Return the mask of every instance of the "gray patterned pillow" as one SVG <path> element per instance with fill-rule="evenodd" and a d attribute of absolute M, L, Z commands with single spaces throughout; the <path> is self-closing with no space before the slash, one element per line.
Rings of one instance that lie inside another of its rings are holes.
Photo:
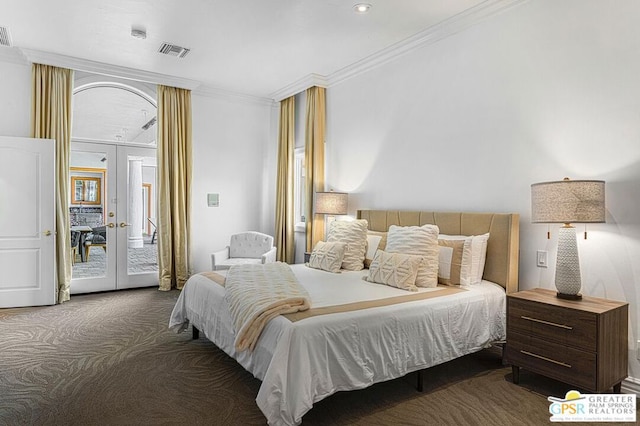
<path fill-rule="evenodd" d="M 342 263 L 342 269 L 355 271 L 362 270 L 364 266 L 368 222 L 363 219 L 352 221 L 334 221 L 330 223 L 327 242 L 342 242 L 347 244 L 346 249 Z"/>
<path fill-rule="evenodd" d="M 330 272 L 336 273 L 340 271 L 346 247 L 346 244 L 341 242 L 327 242 L 319 241 L 314 248 L 309 258 L 308 266 L 312 268 L 324 270 Z"/>
<path fill-rule="evenodd" d="M 386 250 L 391 253 L 400 253 L 422 256 L 422 262 L 417 275 L 416 282 L 416 286 L 421 287 L 436 287 L 438 282 L 438 269 L 439 251 L 438 240 L 439 228 L 435 225 L 411 226 L 399 226 L 391 225 L 388 232 Z"/>
<path fill-rule="evenodd" d="M 415 284 L 416 277 L 422 260 L 421 256 L 410 255 L 398 253 L 389 253 L 378 249 L 370 266 L 367 281 L 391 286 L 405 290 L 414 291 L 419 291 Z"/>

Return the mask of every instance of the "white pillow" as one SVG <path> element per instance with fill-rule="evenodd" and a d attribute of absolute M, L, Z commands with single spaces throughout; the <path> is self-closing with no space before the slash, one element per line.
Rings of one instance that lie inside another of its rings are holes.
<path fill-rule="evenodd" d="M 330 224 L 327 242 L 343 242 L 347 244 L 342 264 L 342 269 L 357 271 L 363 269 L 364 263 L 368 222 L 363 219 L 352 221 L 334 221 Z"/>
<path fill-rule="evenodd" d="M 421 256 L 422 260 L 416 279 L 416 286 L 421 287 L 436 287 L 438 282 L 438 259 L 439 255 L 438 240 L 439 228 L 435 225 L 411 226 L 402 227 L 402 226 L 391 225 L 388 232 L 387 238 L 386 251 L 392 253 L 400 253 Z"/>
<path fill-rule="evenodd" d="M 410 255 L 399 253 L 389 253 L 378 249 L 369 268 L 369 272 L 366 281 L 383 284 L 410 291 L 419 291 L 415 284 L 416 277 L 422 260 L 421 256 Z"/>
<path fill-rule="evenodd" d="M 460 277 L 460 283 L 463 285 L 471 285 L 481 283 L 486 259 L 487 244 L 489 237 L 489 233 L 479 235 L 471 236 L 439 234 L 438 240 L 464 240 L 464 245 Z"/>
<path fill-rule="evenodd" d="M 374 235 L 368 232 L 367 237 L 367 246 L 364 263 L 365 268 L 369 267 L 379 247 L 382 240 L 382 235 Z"/>
<path fill-rule="evenodd" d="M 327 242 L 319 241 L 314 248 L 309 259 L 308 266 L 312 268 L 324 270 L 330 272 L 336 273 L 340 271 L 346 248 L 346 244 L 341 242 Z"/>
<path fill-rule="evenodd" d="M 439 239 L 439 256 L 438 279 L 439 284 L 450 285 L 461 285 L 461 276 L 463 261 L 463 257 L 465 241 L 463 240 L 455 240 Z"/>

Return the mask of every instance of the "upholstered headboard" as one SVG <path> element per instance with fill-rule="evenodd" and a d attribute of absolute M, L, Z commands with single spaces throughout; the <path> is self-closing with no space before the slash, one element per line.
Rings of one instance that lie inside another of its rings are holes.
<path fill-rule="evenodd" d="M 489 232 L 486 261 L 484 271 L 483 278 L 501 285 L 505 288 L 507 293 L 517 292 L 518 288 L 519 242 L 519 214 L 491 213 L 470 213 L 414 211 L 378 210 L 357 210 L 358 219 L 367 219 L 369 230 L 385 232 L 391 225 L 406 226 L 420 226 L 426 224 L 434 224 L 438 226 L 441 234 L 458 235 L 479 235 Z"/>

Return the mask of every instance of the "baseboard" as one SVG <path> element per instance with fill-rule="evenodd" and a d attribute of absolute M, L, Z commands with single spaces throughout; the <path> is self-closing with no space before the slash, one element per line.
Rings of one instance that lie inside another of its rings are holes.
<path fill-rule="evenodd" d="M 626 394 L 630 394 L 632 393 L 636 394 L 636 398 L 640 397 L 640 379 L 631 377 L 626 378 L 628 379 L 623 380 L 621 388 L 621 392 Z"/>

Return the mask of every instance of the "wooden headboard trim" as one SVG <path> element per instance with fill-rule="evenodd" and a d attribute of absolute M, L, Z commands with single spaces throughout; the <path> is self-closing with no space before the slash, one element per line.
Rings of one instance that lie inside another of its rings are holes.
<path fill-rule="evenodd" d="M 426 224 L 434 224 L 438 226 L 441 234 L 458 235 L 479 235 L 489 232 L 490 236 L 488 241 L 487 254 L 483 278 L 502 285 L 508 294 L 518 290 L 519 250 L 519 214 L 493 213 L 436 212 L 424 211 L 371 210 L 357 210 L 357 219 L 366 219 L 370 230 L 375 231 L 386 232 L 391 225 L 406 226 L 420 226 Z"/>

